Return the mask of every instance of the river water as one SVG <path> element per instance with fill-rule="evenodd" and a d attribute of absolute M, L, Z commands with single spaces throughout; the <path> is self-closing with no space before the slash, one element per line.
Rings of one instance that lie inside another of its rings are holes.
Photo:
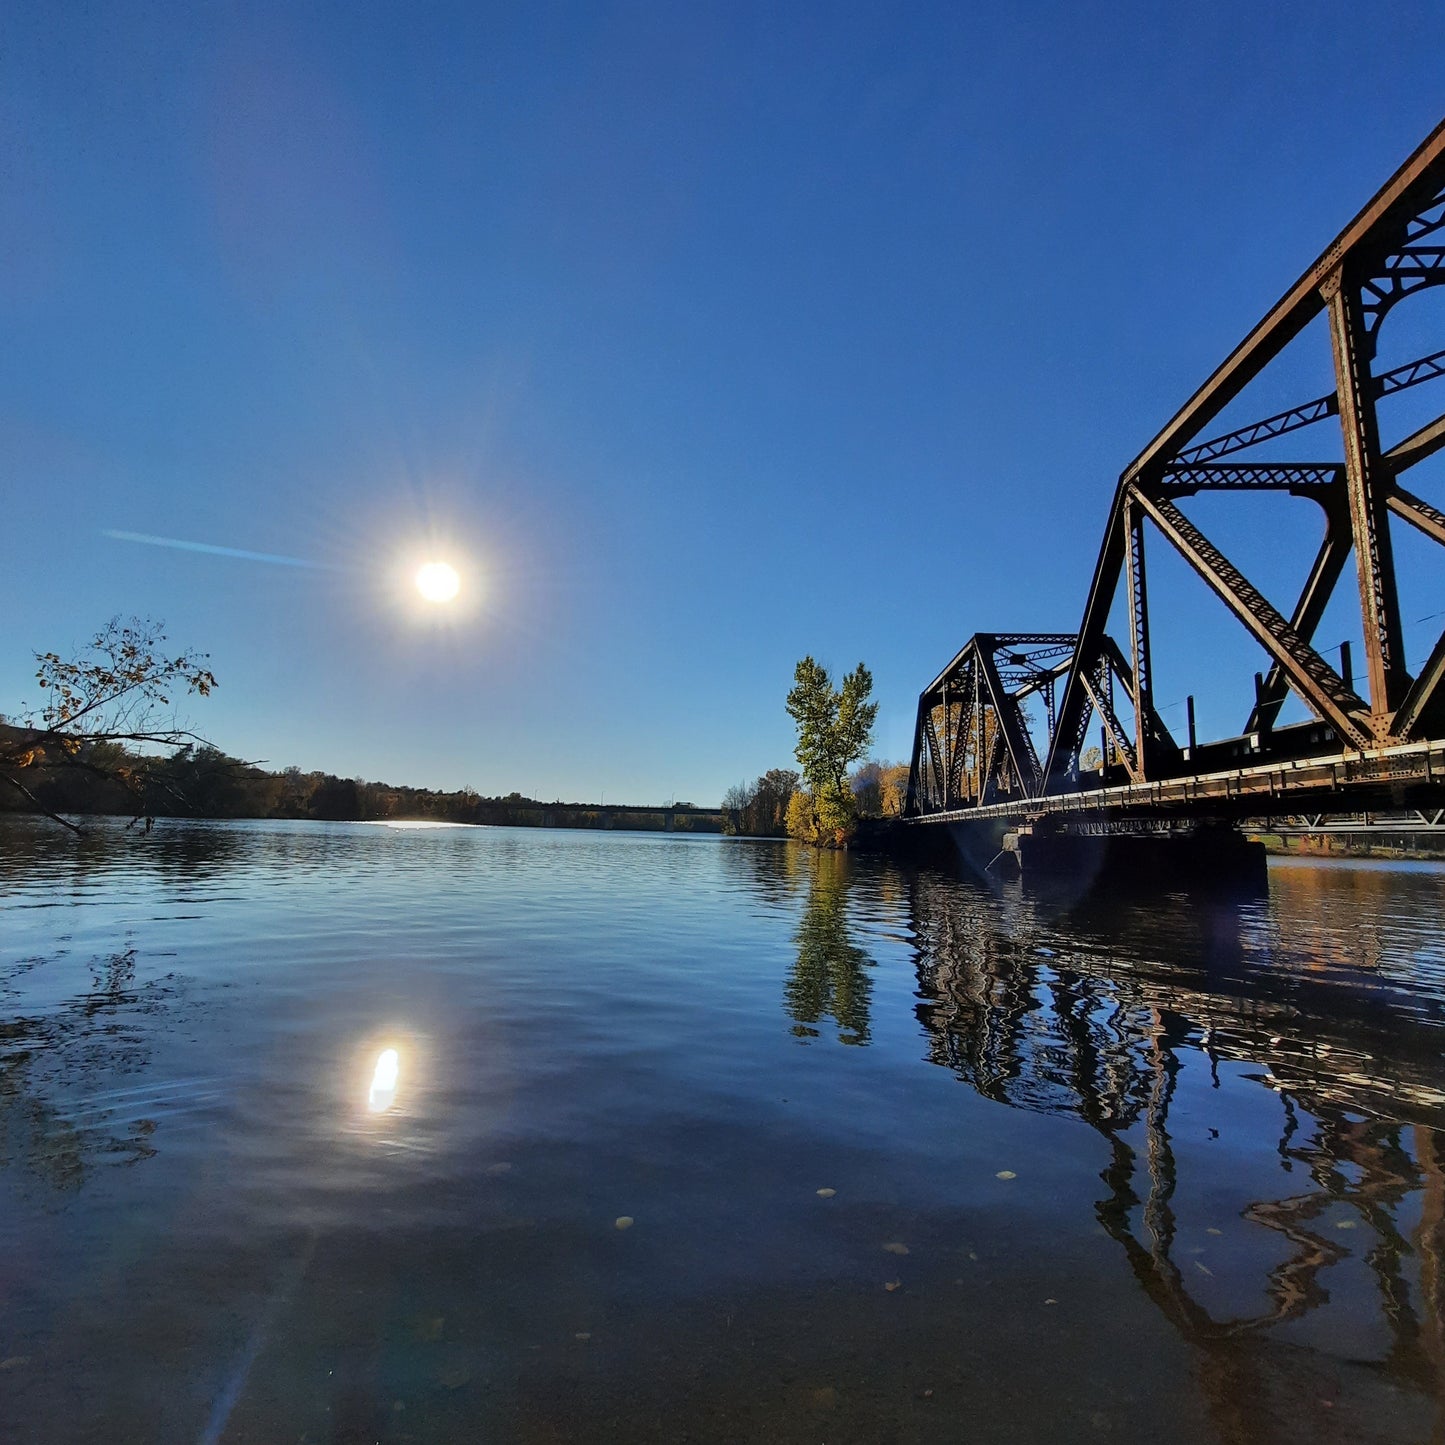
<path fill-rule="evenodd" d="M 1089 898 L 761 842 L 673 836 L 297 823 L 161 824 L 150 837 L 101 822 L 79 841 L 38 820 L 0 825 L 0 1440 L 25 1441 L 903 1442 L 1413 1442 L 1445 1439 L 1445 871 L 1429 866 L 1274 862 L 1267 897 Z"/>

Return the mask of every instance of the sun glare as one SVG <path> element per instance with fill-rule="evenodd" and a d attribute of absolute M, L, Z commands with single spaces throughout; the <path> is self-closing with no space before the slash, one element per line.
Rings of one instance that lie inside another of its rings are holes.
<path fill-rule="evenodd" d="M 422 597 L 433 603 L 442 603 L 454 600 L 460 589 L 460 579 L 456 570 L 446 562 L 434 561 L 423 565 L 415 576 L 415 584 Z"/>
<path fill-rule="evenodd" d="M 368 1096 L 368 1107 L 373 1112 L 383 1112 L 390 1108 L 395 1098 L 399 1073 L 399 1057 L 396 1049 L 389 1048 L 382 1051 L 377 1058 Z"/>

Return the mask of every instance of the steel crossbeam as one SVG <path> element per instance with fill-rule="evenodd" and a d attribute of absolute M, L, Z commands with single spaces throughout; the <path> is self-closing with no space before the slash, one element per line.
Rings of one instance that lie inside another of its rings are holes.
<path fill-rule="evenodd" d="M 1325 490 L 1338 484 L 1345 474 L 1344 465 L 1336 463 L 1217 463 L 1209 465 L 1170 466 L 1153 485 L 1153 491 L 1177 497 L 1192 495 L 1202 490 L 1281 491 L 1319 499 Z"/>
<path fill-rule="evenodd" d="M 1445 546 L 1445 514 L 1427 504 L 1397 484 L 1392 488 L 1386 502 L 1391 511 L 1435 540 Z"/>
<path fill-rule="evenodd" d="M 1158 528 L 1274 658 L 1294 686 L 1319 713 L 1359 746 L 1367 746 L 1372 740 L 1370 733 L 1358 723 L 1356 716 L 1366 705 L 1333 669 L 1204 534 L 1167 499 L 1154 500 L 1136 491 L 1135 495 Z"/>
<path fill-rule="evenodd" d="M 1183 449 L 1176 454 L 1173 463 L 1174 468 L 1211 461 L 1312 424 L 1338 414 L 1338 397 L 1334 392 Z M 1374 377 L 1374 388 L 1377 396 L 1392 395 L 1445 374 L 1445 352 L 1435 352 Z"/>
<path fill-rule="evenodd" d="M 1288 624 L 1305 642 L 1311 642 L 1351 550 L 1343 528 L 1331 522 Z M 1273 663 L 1245 727 L 1245 733 L 1254 733 L 1272 727 L 1288 694 L 1288 677 L 1282 664 L 1276 659 Z"/>
<path fill-rule="evenodd" d="M 1044 698 L 1047 725 L 1051 730 L 1054 714 L 1053 692 L 1056 681 L 1072 663 L 1075 639 L 1069 634 L 977 634 L 920 697 L 910 776 L 908 810 L 912 813 L 1034 795 L 1042 783 L 1043 770 L 1026 706 L 1030 698 Z"/>

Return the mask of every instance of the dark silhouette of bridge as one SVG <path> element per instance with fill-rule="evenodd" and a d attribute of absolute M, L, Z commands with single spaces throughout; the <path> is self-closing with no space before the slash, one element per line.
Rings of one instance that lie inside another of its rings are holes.
<path fill-rule="evenodd" d="M 905 816 L 916 823 L 984 823 L 1050 832 L 1146 832 L 1251 816 L 1395 808 L 1437 810 L 1445 801 L 1445 632 L 1412 671 L 1406 657 L 1391 524 L 1405 524 L 1438 546 L 1445 545 L 1445 515 L 1401 484 L 1403 475 L 1445 446 L 1445 414 L 1385 445 L 1381 430 L 1399 418 L 1392 399 L 1445 373 L 1445 349 L 1378 370 L 1377 349 L 1384 323 L 1396 307 L 1445 281 L 1445 126 L 1443 121 L 1127 468 L 1118 481 L 1081 623 L 1070 633 L 976 633 L 919 698 Z M 1200 742 L 1191 696 L 1183 729 L 1171 732 L 1155 704 L 1144 543 L 1151 532 L 1182 557 L 1267 655 L 1268 669 L 1254 674 L 1254 703 L 1239 735 Z M 1283 494 L 1315 504 L 1298 512 L 1323 519 L 1323 534 L 1302 589 L 1287 614 L 1276 607 L 1179 504 L 1199 495 Z M 1214 435 L 1208 430 L 1257 378 L 1270 386 L 1271 368 L 1296 338 L 1331 364 L 1335 390 Z M 1364 672 L 1356 680 L 1349 643 L 1328 658 L 1314 646 L 1315 633 L 1353 555 L 1358 584 Z M 1299 459 L 1277 440 L 1331 419 L 1339 426 L 1335 460 Z M 1291 694 L 1303 702 L 1309 720 L 1280 725 L 1280 712 Z M 1418 309 L 1416 323 L 1439 324 L 1445 312 Z M 1431 548 L 1430 577 L 1439 577 L 1440 554 Z M 1107 630 L 1114 614 L 1122 644 Z"/>

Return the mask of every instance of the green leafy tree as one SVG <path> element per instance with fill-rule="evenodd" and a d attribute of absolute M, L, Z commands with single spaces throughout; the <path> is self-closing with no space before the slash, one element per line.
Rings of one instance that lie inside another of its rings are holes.
<path fill-rule="evenodd" d="M 796 665 L 794 686 L 787 696 L 786 708 L 797 726 L 798 738 L 795 752 L 824 834 L 831 834 L 842 842 L 856 814 L 848 770 L 868 752 L 879 704 L 870 700 L 873 677 L 862 662 L 844 677 L 836 690 L 829 671 L 808 655 Z"/>
<path fill-rule="evenodd" d="M 817 822 L 811 797 L 806 791 L 800 789 L 791 794 L 786 811 L 785 825 L 788 836 L 803 842 L 816 842 L 818 832 Z"/>

